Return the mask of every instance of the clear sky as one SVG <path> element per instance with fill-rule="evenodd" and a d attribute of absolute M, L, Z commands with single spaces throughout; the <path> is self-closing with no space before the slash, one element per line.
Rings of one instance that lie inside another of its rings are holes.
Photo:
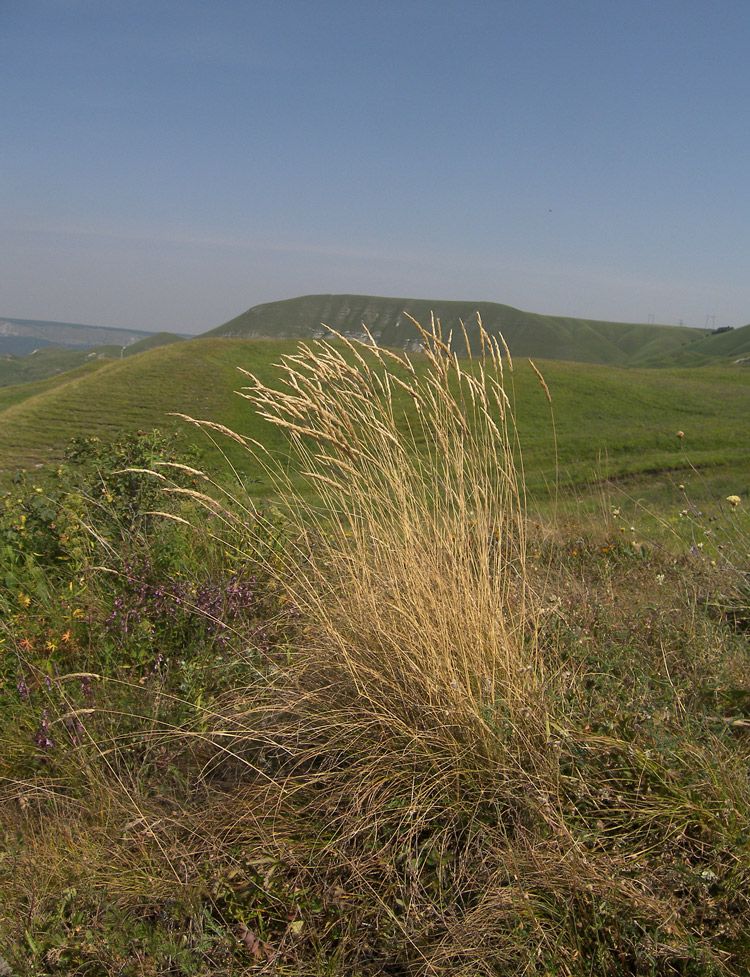
<path fill-rule="evenodd" d="M 204 332 L 256 304 L 309 293 L 350 292 L 406 297 L 496 301 L 540 313 L 635 321 L 741 326 L 750 320 L 750 0 L 160 0 L 0 0 L 0 315 L 181 332 Z"/>

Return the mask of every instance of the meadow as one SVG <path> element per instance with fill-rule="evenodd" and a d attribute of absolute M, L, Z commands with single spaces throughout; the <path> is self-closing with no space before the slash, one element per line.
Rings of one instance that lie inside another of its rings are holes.
<path fill-rule="evenodd" d="M 744 975 L 750 970 L 750 719 L 747 371 L 722 367 L 644 371 L 565 363 L 511 364 L 502 345 L 484 335 L 471 360 L 428 331 L 419 357 L 335 341 L 312 344 L 196 340 L 0 392 L 6 490 L 0 511 L 0 692 L 5 732 L 0 749 L 0 969 L 10 974 L 547 975 Z"/>
<path fill-rule="evenodd" d="M 690 482 L 696 493 L 729 494 L 750 485 L 750 460 L 747 449 L 746 410 L 750 373 L 746 367 L 729 365 L 688 368 L 626 369 L 597 364 L 538 361 L 554 400 L 556 443 L 553 434 L 547 401 L 525 359 L 519 359 L 511 380 L 515 395 L 524 406 L 516 418 L 527 470 L 527 488 L 543 505 L 555 480 L 577 500 L 605 480 L 629 480 L 636 494 L 641 485 L 651 498 L 654 486 Z M 274 381 L 278 359 L 295 351 L 295 340 L 195 339 L 121 359 L 97 360 L 45 380 L 0 388 L 0 487 L 7 487 L 16 469 L 59 464 L 70 437 L 116 438 L 123 432 L 169 428 L 184 435 L 201 451 L 204 464 L 220 478 L 227 467 L 223 453 L 245 481 L 246 489 L 260 498 L 272 489 L 265 474 L 236 443 L 225 441 L 215 448 L 194 426 L 169 415 L 180 414 L 210 420 L 284 452 L 284 439 L 261 421 L 236 394 L 242 384 L 241 369 L 253 371 L 268 384 Z M 405 416 L 414 420 L 410 399 L 396 393 Z M 412 355 L 416 370 L 422 369 L 423 358 Z"/>

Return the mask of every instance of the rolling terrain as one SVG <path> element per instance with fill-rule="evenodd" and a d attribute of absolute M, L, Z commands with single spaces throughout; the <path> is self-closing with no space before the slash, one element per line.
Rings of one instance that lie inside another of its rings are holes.
<path fill-rule="evenodd" d="M 221 424 L 279 450 L 285 450 L 281 434 L 262 422 L 235 392 L 246 382 L 237 367 L 256 373 L 265 382 L 273 382 L 280 357 L 294 353 L 299 337 L 325 336 L 321 321 L 346 335 L 363 337 L 362 320 L 381 345 L 416 349 L 418 332 L 403 310 L 427 322 L 433 307 L 442 320 L 444 334 L 457 331 L 462 317 L 470 339 L 476 328 L 476 310 L 490 331 L 501 330 L 516 361 L 514 380 L 518 424 L 531 492 L 541 492 L 556 480 L 575 495 L 585 486 L 604 479 L 627 480 L 637 492 L 670 481 L 685 481 L 691 465 L 700 470 L 708 491 L 747 493 L 750 480 L 750 443 L 746 421 L 750 376 L 750 326 L 719 333 L 666 326 L 608 323 L 534 315 L 495 304 L 440 303 L 358 296 L 309 296 L 255 308 L 194 340 L 163 333 L 148 335 L 126 347 L 111 345 L 82 350 L 42 348 L 32 356 L 0 358 L 0 481 L 9 479 L 15 470 L 59 463 L 70 437 L 94 436 L 107 440 L 127 431 L 180 428 L 203 450 L 207 465 L 226 470 L 222 449 L 256 495 L 271 491 L 262 471 L 235 443 L 212 446 L 205 434 L 170 414 L 183 414 Z M 538 382 L 523 360 L 529 355 L 538 363 L 550 388 L 557 435 L 557 469 L 549 409 Z M 406 419 L 414 420 L 409 403 L 403 403 Z M 419 352 L 410 352 L 416 365 L 422 361 Z M 462 353 L 462 336 L 453 346 Z"/>
<path fill-rule="evenodd" d="M 283 435 L 256 416 L 245 400 L 234 393 L 248 382 L 237 367 L 254 372 L 266 383 L 274 383 L 279 359 L 296 351 L 296 341 L 199 338 L 153 349 L 138 356 L 113 360 L 94 360 L 70 372 L 38 383 L 11 386 L 0 390 L 0 466 L 6 479 L 17 469 L 59 462 L 70 437 L 93 436 L 106 440 L 124 432 L 157 428 L 182 429 L 205 452 L 206 463 L 226 472 L 227 465 L 202 432 L 169 414 L 180 413 L 223 424 L 276 450 L 285 450 Z M 665 481 L 695 465 L 704 478 L 741 494 L 747 492 L 750 476 L 750 439 L 747 428 L 747 405 L 750 392 L 750 371 L 741 367 L 705 366 L 699 368 L 621 369 L 599 365 L 538 360 L 552 397 L 556 428 L 559 483 L 575 490 L 603 478 Z M 517 361 L 512 378 L 518 425 L 530 490 L 539 492 L 556 478 L 555 451 L 549 407 L 536 377 L 524 361 Z M 255 494 L 271 491 L 263 473 L 240 447 L 227 441 L 222 447 Z M 414 422 L 413 410 L 403 399 L 404 417 Z M 413 354 L 413 361 L 419 370 L 422 357 Z"/>
<path fill-rule="evenodd" d="M 627 366 L 671 361 L 674 356 L 710 334 L 706 330 L 675 326 L 620 323 L 533 314 L 497 303 L 444 301 L 350 295 L 312 295 L 254 307 L 205 335 L 209 337 L 313 337 L 326 335 L 326 326 L 348 336 L 364 337 L 363 322 L 379 344 L 399 348 L 416 349 L 419 343 L 418 333 L 408 316 L 428 324 L 432 313 L 440 320 L 445 336 L 450 331 L 459 336 L 463 320 L 470 339 L 477 342 L 477 313 L 490 334 L 501 332 L 514 356 Z M 713 355 L 710 343 L 701 352 L 705 359 Z M 742 346 L 750 351 L 750 333 L 749 329 Z"/>
<path fill-rule="evenodd" d="M 0 387 L 42 380 L 74 369 L 94 360 L 128 357 L 159 346 L 181 341 L 182 337 L 169 333 L 162 332 L 148 335 L 127 345 L 110 344 L 80 348 L 63 347 L 56 345 L 44 345 L 25 355 L 15 355 L 8 353 L 0 357 Z"/>
<path fill-rule="evenodd" d="M 618 366 L 668 367 L 673 366 L 699 366 L 750 358 L 750 326 L 717 334 L 702 329 L 650 324 L 621 323 L 534 314 L 499 304 L 391 298 L 356 295 L 310 295 L 254 307 L 202 336 L 209 339 L 248 338 L 317 338 L 330 334 L 330 328 L 351 338 L 366 339 L 365 326 L 380 345 L 413 350 L 419 349 L 419 334 L 409 316 L 425 325 L 433 314 L 440 320 L 445 337 L 451 332 L 460 338 L 462 321 L 470 340 L 477 346 L 478 314 L 489 333 L 502 333 L 514 356 Z M 121 358 L 186 338 L 172 333 L 145 334 L 58 323 L 0 320 L 0 386 L 45 379 L 75 368 L 95 358 Z"/>
<path fill-rule="evenodd" d="M 148 331 L 133 329 L 122 329 L 53 321 L 20 319 L 0 316 L 0 354 L 25 355 L 43 346 L 55 346 L 72 349 L 83 349 L 98 345 L 111 345 L 122 347 L 138 341 L 152 334 Z"/>
<path fill-rule="evenodd" d="M 55 472 L 22 475 L 0 499 L 0 695 L 4 724 L 0 748 L 0 800 L 6 825 L 0 852 L 0 971 L 27 974 L 189 975 L 287 973 L 455 975 L 550 974 L 748 975 L 750 960 L 750 783 L 746 774 L 750 697 L 746 411 L 749 371 L 728 366 L 647 370 L 540 360 L 546 383 L 521 359 L 456 362 L 442 343 L 407 362 L 346 347 L 278 340 L 202 339 L 115 360 L 94 360 L 65 376 L 0 391 L 0 446 L 52 461 L 70 434 L 90 435 Z M 205 484 L 192 466 L 172 468 L 174 493 L 166 493 L 148 469 L 182 455 L 174 408 L 222 422 L 265 443 L 283 467 L 277 495 L 250 456 L 231 455 L 256 506 L 234 484 Z M 563 505 L 537 505 L 534 496 L 556 472 L 548 392 L 555 412 Z M 645 482 L 664 484 L 659 507 L 638 505 Z M 525 464 L 520 472 L 513 421 L 497 388 L 513 399 Z M 237 364 L 260 377 L 249 402 L 231 393 L 246 382 Z M 299 436 L 289 445 L 256 411 L 290 425 Z M 280 389 L 279 360 L 291 354 L 289 384 Z M 722 494 L 696 504 L 704 483 Z"/>

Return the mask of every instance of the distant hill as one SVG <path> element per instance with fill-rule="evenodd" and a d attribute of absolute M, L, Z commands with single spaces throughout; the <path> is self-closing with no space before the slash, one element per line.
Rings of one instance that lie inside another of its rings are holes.
<path fill-rule="evenodd" d="M 183 341 L 185 337 L 172 333 L 163 331 L 156 333 L 150 334 L 144 338 L 125 347 L 122 351 L 124 356 L 130 356 L 153 349 Z"/>
<path fill-rule="evenodd" d="M 132 329 L 121 329 L 72 323 L 0 317 L 0 354 L 26 355 L 43 346 L 53 346 L 79 350 L 92 347 L 109 345 L 123 347 L 152 335 L 151 331 Z"/>
<path fill-rule="evenodd" d="M 93 360 L 129 357 L 162 346 L 182 341 L 182 337 L 170 333 L 163 332 L 152 334 L 146 334 L 141 338 L 128 344 L 115 344 L 80 347 L 64 347 L 56 345 L 41 345 L 25 355 L 15 355 L 7 352 L 0 355 L 0 387 L 37 381 L 65 373 Z M 110 332 L 102 328 L 101 332 Z M 95 327 L 80 327 L 86 329 Z"/>
<path fill-rule="evenodd" d="M 506 305 L 487 302 L 425 300 L 354 295 L 311 295 L 256 306 L 208 333 L 204 337 L 266 338 L 323 337 L 329 327 L 347 336 L 364 338 L 363 322 L 380 345 L 411 349 L 419 348 L 419 334 L 408 315 L 427 325 L 432 314 L 439 318 L 444 331 L 460 335 L 460 319 L 465 323 L 470 340 L 477 342 L 477 312 L 489 333 L 502 332 L 512 355 L 579 362 L 624 366 L 669 363 L 676 352 L 694 345 L 710 335 L 705 329 L 649 324 L 633 324 L 543 315 L 525 312 Z M 709 343 L 705 347 L 707 357 L 722 345 Z M 710 339 L 724 339 L 731 332 Z"/>
<path fill-rule="evenodd" d="M 417 350 L 420 344 L 419 333 L 409 316 L 428 326 L 432 314 L 439 318 L 445 335 L 453 331 L 456 349 L 462 350 L 460 319 L 464 324 L 474 349 L 478 348 L 477 313 L 489 333 L 502 333 L 513 356 L 625 367 L 693 367 L 725 363 L 750 362 L 750 325 L 715 334 L 703 329 L 652 324 L 633 324 L 534 314 L 496 303 L 448 301 L 351 295 L 312 295 L 256 306 L 200 337 L 211 340 L 268 338 L 289 339 L 324 337 L 333 329 L 349 337 L 365 339 L 364 323 L 380 345 Z M 187 338 L 173 333 L 115 329 L 68 323 L 7 319 L 0 319 L 0 387 L 45 380 L 99 359 L 120 359 L 179 342 Z"/>
<path fill-rule="evenodd" d="M 688 367 L 714 364 L 718 361 L 726 361 L 738 364 L 745 363 L 750 364 L 750 324 L 719 333 L 705 334 L 696 342 L 671 350 L 668 354 L 655 358 L 653 365 L 659 366 L 684 366 Z M 641 365 L 652 365 L 646 356 Z"/>

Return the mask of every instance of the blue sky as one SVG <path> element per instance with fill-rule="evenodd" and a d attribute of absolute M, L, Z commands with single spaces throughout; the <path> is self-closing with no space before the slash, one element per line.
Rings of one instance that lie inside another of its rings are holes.
<path fill-rule="evenodd" d="M 750 323 L 750 60 L 749 0 L 243 0 L 4 0 L 0 4 L 0 314 L 156 330 L 203 332 L 256 304 L 308 293 L 340 292 L 501 302 L 534 312 L 628 321 L 731 325 Z"/>

